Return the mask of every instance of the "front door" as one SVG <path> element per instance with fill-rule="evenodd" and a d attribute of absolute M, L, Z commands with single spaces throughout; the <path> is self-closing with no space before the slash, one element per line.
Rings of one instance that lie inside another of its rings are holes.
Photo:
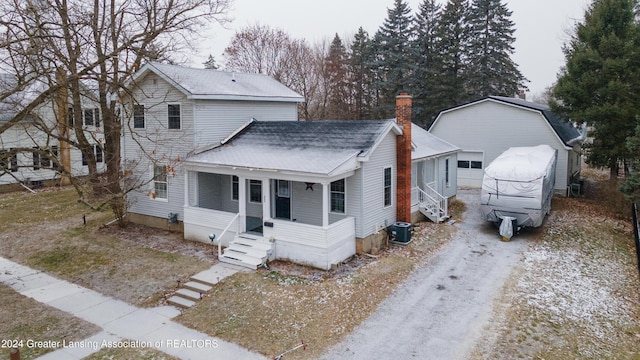
<path fill-rule="evenodd" d="M 276 182 L 276 192 L 275 196 L 276 200 L 275 213 L 275 217 L 279 219 L 284 219 L 291 220 L 291 185 L 290 181 L 278 180 Z"/>

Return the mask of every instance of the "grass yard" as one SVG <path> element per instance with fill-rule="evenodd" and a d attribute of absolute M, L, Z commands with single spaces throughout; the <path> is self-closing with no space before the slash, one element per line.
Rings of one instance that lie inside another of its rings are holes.
<path fill-rule="evenodd" d="M 69 341 L 78 341 L 99 332 L 100 328 L 59 310 L 40 303 L 16 292 L 10 287 L 0 284 L 0 298 L 2 302 L 0 309 L 0 341 L 14 340 L 21 341 L 23 345 L 19 348 L 22 360 L 34 359 L 52 350 L 37 346 L 27 346 L 27 340 L 60 342 L 64 340 Z M 9 359 L 10 348 L 0 348 L 0 358 Z"/>
<path fill-rule="evenodd" d="M 156 240 L 160 243 L 160 238 L 178 244 L 187 242 L 178 234 L 156 229 L 143 228 L 123 236 L 123 232 L 113 225 L 107 230 L 100 228 L 113 217 L 109 211 L 93 212 L 77 201 L 77 196 L 72 188 L 60 189 L 47 189 L 36 194 L 20 193 L 0 195 L 0 255 L 16 262 L 44 271 L 55 276 L 138 306 L 149 307 L 161 304 L 165 296 L 175 290 L 178 278 L 184 282 L 189 276 L 211 267 L 211 262 L 176 252 L 158 250 L 154 248 Z M 203 245 L 188 242 L 195 247 Z"/>
<path fill-rule="evenodd" d="M 116 349 L 103 349 L 83 359 L 86 360 L 176 360 L 179 359 L 154 349 L 144 348 L 130 348 L 126 349 L 122 348 Z"/>

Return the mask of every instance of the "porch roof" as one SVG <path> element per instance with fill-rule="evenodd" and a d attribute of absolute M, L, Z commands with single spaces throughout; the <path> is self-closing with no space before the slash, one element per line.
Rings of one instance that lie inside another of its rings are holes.
<path fill-rule="evenodd" d="M 414 150 L 412 153 L 412 160 L 416 160 L 434 157 L 446 154 L 455 153 L 461 149 L 434 135 L 417 125 L 412 124 L 412 141 L 414 144 Z"/>
<path fill-rule="evenodd" d="M 229 139 L 219 146 L 191 154 L 186 160 L 187 165 L 218 166 L 306 173 L 327 176 L 332 176 L 351 171 L 359 167 L 359 162 L 371 153 L 384 135 L 393 130 L 400 134 L 400 130 L 392 120 L 353 121 L 343 120 L 315 120 L 295 122 L 288 121 L 268 122 L 253 121 L 233 134 Z"/>

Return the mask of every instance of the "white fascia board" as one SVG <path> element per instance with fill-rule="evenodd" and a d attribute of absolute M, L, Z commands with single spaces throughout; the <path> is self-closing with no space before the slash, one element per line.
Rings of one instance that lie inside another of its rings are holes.
<path fill-rule="evenodd" d="M 370 158 L 371 154 L 373 154 L 377 148 L 384 139 L 389 132 L 392 131 L 398 136 L 403 134 L 402 127 L 398 126 L 396 122 L 388 119 L 389 123 L 383 132 L 376 140 L 376 141 L 369 151 L 358 155 L 358 161 L 363 162 L 368 162 Z"/>
<path fill-rule="evenodd" d="M 352 169 L 329 174 L 302 172 L 289 171 L 269 169 L 260 169 L 239 167 L 224 165 L 206 164 L 185 162 L 183 166 L 186 171 L 191 171 L 240 176 L 250 178 L 275 179 L 305 182 L 312 182 L 316 183 L 329 182 L 352 176 L 356 169 Z"/>
<path fill-rule="evenodd" d="M 301 103 L 305 101 L 304 98 L 292 97 L 266 96 L 251 96 L 243 95 L 205 94 L 188 94 L 187 97 L 188 99 L 197 100 L 215 100 L 238 101 L 246 101 L 269 102 L 292 102 Z"/>

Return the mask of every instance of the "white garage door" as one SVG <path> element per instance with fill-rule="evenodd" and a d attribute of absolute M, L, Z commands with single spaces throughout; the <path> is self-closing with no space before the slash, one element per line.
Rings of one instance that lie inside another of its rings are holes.
<path fill-rule="evenodd" d="M 480 188 L 482 185 L 482 180 L 484 172 L 484 153 L 476 151 L 461 151 L 458 155 L 457 179 L 459 187 L 463 187 Z"/>

